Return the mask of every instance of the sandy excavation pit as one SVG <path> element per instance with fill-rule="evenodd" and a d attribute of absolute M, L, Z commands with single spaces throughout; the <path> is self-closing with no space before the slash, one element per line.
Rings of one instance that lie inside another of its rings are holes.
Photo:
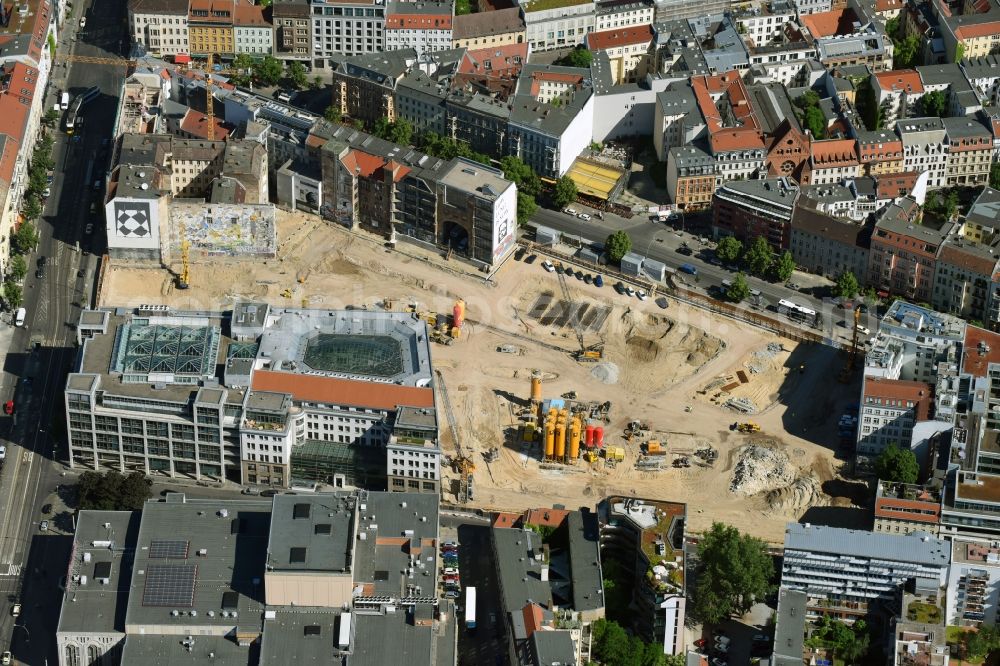
<path fill-rule="evenodd" d="M 155 302 L 186 309 L 228 309 L 236 299 L 253 298 L 284 307 L 373 307 L 388 299 L 396 310 L 415 300 L 421 309 L 448 313 L 455 298 L 466 300 L 468 323 L 455 344 L 431 348 L 434 363 L 448 389 L 461 445 L 474 457 L 477 507 L 514 510 L 561 503 L 571 507 L 589 505 L 611 492 L 689 503 L 689 529 L 697 533 L 718 519 L 772 541 L 781 541 L 786 521 L 798 519 L 807 505 L 843 504 L 849 500 L 777 488 L 745 497 L 729 492 L 736 452 L 753 438 L 729 431 L 729 423 L 744 418 L 712 400 L 712 392 L 699 393 L 714 381 L 745 373 L 750 381 L 730 390 L 754 401 L 761 409 L 753 417 L 774 447 L 785 452 L 798 472 L 790 485 L 813 469 L 820 485 L 837 476 L 831 449 L 785 432 L 806 414 L 821 427 L 809 405 L 817 393 L 833 404 L 857 398 L 855 388 L 829 385 L 839 368 L 839 359 L 810 362 L 805 373 L 788 375 L 786 364 L 796 344 L 765 332 L 691 308 L 670 298 L 666 311 L 650 299 L 644 302 L 570 278 L 566 279 L 572 303 L 588 303 L 588 311 L 610 310 L 603 325 L 583 331 L 584 345 L 605 345 L 602 363 L 579 363 L 569 354 L 581 348 L 572 325 L 543 325 L 528 312 L 544 291 L 562 298 L 561 284 L 539 266 L 508 261 L 493 287 L 484 285 L 481 274 L 459 275 L 439 255 L 404 245 L 405 254 L 386 250 L 380 243 L 333 228 L 310 216 L 278 212 L 279 256 L 269 261 L 192 263 L 190 290 L 177 291 L 167 270 L 118 265 L 108 270 L 100 304 L 120 307 Z M 529 376 L 535 368 L 544 372 L 543 395 L 550 399 L 575 390 L 582 401 L 611 401 L 605 443 L 625 448 L 625 460 L 611 468 L 602 461 L 566 467 L 541 464 L 537 444 L 525 445 L 519 438 L 517 414 L 529 398 Z M 666 467 L 659 471 L 637 471 L 641 440 L 626 441 L 622 433 L 627 422 L 645 420 L 667 448 Z M 712 466 L 694 461 L 690 468 L 671 468 L 672 460 L 710 446 L 720 454 Z M 458 453 L 439 398 L 439 418 L 444 453 Z M 454 501 L 455 475 L 449 470 L 443 484 L 445 501 Z M 772 342 L 783 347 L 764 362 L 752 355 Z M 482 454 L 494 446 L 501 450 L 498 460 L 486 465 Z M 788 397 L 776 402 L 781 385 L 793 381 Z M 823 404 L 822 415 L 834 419 L 835 408 Z M 798 493 L 808 500 L 784 501 L 787 493 Z M 508 344 L 516 353 L 497 352 Z"/>

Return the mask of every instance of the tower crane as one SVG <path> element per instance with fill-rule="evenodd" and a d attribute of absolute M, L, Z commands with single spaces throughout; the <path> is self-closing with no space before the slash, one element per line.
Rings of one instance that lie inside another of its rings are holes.
<path fill-rule="evenodd" d="M 190 244 L 187 239 L 182 239 L 180 246 L 182 267 L 180 275 L 177 282 L 178 289 L 188 289 L 190 285 L 190 273 L 189 256 Z"/>

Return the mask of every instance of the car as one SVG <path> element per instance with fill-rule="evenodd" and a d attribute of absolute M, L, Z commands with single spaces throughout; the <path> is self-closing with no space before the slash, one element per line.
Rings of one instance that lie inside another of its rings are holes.
<path fill-rule="evenodd" d="M 625 293 L 630 297 L 635 295 L 636 293 L 634 289 L 630 286 L 626 286 L 625 289 Z"/>
<path fill-rule="evenodd" d="M 44 256 L 39 256 L 37 260 L 36 261 L 36 265 L 40 267 L 46 266 L 47 262 L 47 258 Z"/>
<path fill-rule="evenodd" d="M 591 275 L 589 273 L 584 275 L 584 282 L 587 284 L 591 284 L 593 279 Z"/>
<path fill-rule="evenodd" d="M 51 187 L 46 187 L 44 191 L 43 192 L 43 196 L 44 198 L 48 198 L 51 194 Z"/>
<path fill-rule="evenodd" d="M 274 497 L 277 493 L 277 491 L 273 489 L 269 489 L 262 491 L 260 494 L 261 497 Z"/>
<path fill-rule="evenodd" d="M 278 90 L 275 96 L 279 102 L 288 103 L 291 101 L 294 91 Z"/>
<path fill-rule="evenodd" d="M 458 589 L 450 589 L 445 592 L 445 597 L 455 599 L 459 598 L 462 595 Z"/>
<path fill-rule="evenodd" d="M 578 213 L 577 217 L 582 220 L 587 221 L 591 220 L 591 216 L 589 214 L 585 213 Z"/>
<path fill-rule="evenodd" d="M 103 183 L 101 179 L 96 179 L 93 184 L 93 187 L 94 191 L 100 191 L 102 188 Z"/>
<path fill-rule="evenodd" d="M 701 648 L 705 646 L 707 642 L 705 638 L 702 638 L 695 641 L 694 644 L 696 647 Z"/>
<path fill-rule="evenodd" d="M 50 504 L 44 504 L 41 509 L 41 512 L 46 515 L 51 513 L 52 511 L 52 504 L 48 503 Z"/>
<path fill-rule="evenodd" d="M 576 215 L 577 211 L 573 208 L 572 207 L 568 207 L 563 210 L 564 213 L 571 215 Z"/>
<path fill-rule="evenodd" d="M 38 279 L 43 279 L 45 274 L 44 268 L 38 268 L 35 273 L 35 277 Z"/>
<path fill-rule="evenodd" d="M 537 259 L 537 255 L 533 254 L 530 254 L 524 261 L 525 264 L 533 264 Z"/>
<path fill-rule="evenodd" d="M 81 18 L 79 24 L 80 28 L 84 28 L 86 26 L 87 20 L 85 16 Z"/>
<path fill-rule="evenodd" d="M 13 415 L 15 410 L 15 404 L 13 400 L 9 400 L 4 403 L 4 413 L 7 415 Z"/>
<path fill-rule="evenodd" d="M 445 559 L 458 559 L 458 554 L 456 550 L 444 550 L 441 556 Z"/>
<path fill-rule="evenodd" d="M 1 445 L 0 446 L 0 461 L 4 460 L 6 456 L 6 447 Z"/>
<path fill-rule="evenodd" d="M 870 329 L 858 323 L 855 327 L 856 331 L 866 336 L 872 335 Z"/>
<path fill-rule="evenodd" d="M 795 290 L 799 290 L 800 286 L 796 283 L 792 282 L 789 282 L 784 285 L 786 289 Z"/>
<path fill-rule="evenodd" d="M 0 656 L 0 664 L 3 664 L 5 666 L 12 664 L 12 655 L 10 651 L 4 651 Z"/>
<path fill-rule="evenodd" d="M 457 568 L 453 567 L 447 567 L 443 570 L 443 574 L 447 576 L 450 575 L 457 575 L 459 574 L 459 570 Z"/>
<path fill-rule="evenodd" d="M 42 520 L 39 525 L 39 530 L 43 532 L 44 532 L 48 531 L 49 523 L 47 520 Z"/>
<path fill-rule="evenodd" d="M 442 547 L 453 547 L 457 548 L 459 544 L 457 542 L 451 541 L 447 541 L 442 543 Z"/>
<path fill-rule="evenodd" d="M 647 299 L 647 293 L 643 290 L 639 290 L 635 293 L 639 299 L 639 300 L 644 301 Z"/>
<path fill-rule="evenodd" d="M 593 285 L 594 284 L 597 288 L 603 287 L 604 281 L 603 283 L 603 279 L 601 275 L 598 275 L 594 277 Z"/>
<path fill-rule="evenodd" d="M 684 256 L 690 256 L 693 254 L 693 250 L 689 247 L 687 245 L 678 247 L 676 251 L 680 254 Z"/>
<path fill-rule="evenodd" d="M 568 276 L 573 276 L 574 272 L 574 269 L 569 265 L 564 265 L 563 270 L 564 274 Z"/>
<path fill-rule="evenodd" d="M 728 666 L 728 662 L 718 657 L 716 657 L 711 660 L 711 666 Z"/>
<path fill-rule="evenodd" d="M 519 247 L 514 253 L 513 258 L 516 261 L 520 261 L 524 258 L 525 250 L 523 247 Z"/>
<path fill-rule="evenodd" d="M 755 643 L 770 643 L 772 639 L 769 635 L 761 633 L 753 634 L 752 641 Z"/>
<path fill-rule="evenodd" d="M 16 617 L 20 616 L 21 612 L 21 607 L 22 607 L 21 603 L 14 603 L 11 609 L 11 616 L 16 618 Z"/>
<path fill-rule="evenodd" d="M 87 223 L 85 227 L 85 233 L 89 235 L 93 233 L 94 226 L 93 223 Z"/>
<path fill-rule="evenodd" d="M 575 273 L 576 280 L 577 279 L 581 281 L 582 281 L 584 277 L 584 273 L 578 269 Z"/>
<path fill-rule="evenodd" d="M 543 269 L 550 273 L 555 271 L 555 268 L 551 261 L 547 260 L 544 260 L 541 265 Z"/>
<path fill-rule="evenodd" d="M 620 294 L 625 294 L 626 292 L 626 288 L 624 284 L 620 281 L 614 285 L 614 290 Z"/>

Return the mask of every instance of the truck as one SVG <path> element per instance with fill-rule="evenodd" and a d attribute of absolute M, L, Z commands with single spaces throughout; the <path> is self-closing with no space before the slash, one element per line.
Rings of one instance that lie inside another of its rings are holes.
<path fill-rule="evenodd" d="M 465 624 L 467 630 L 473 630 L 476 626 L 476 589 L 473 585 L 466 588 L 465 611 Z"/>
<path fill-rule="evenodd" d="M 679 270 L 685 273 L 693 276 L 697 276 L 698 272 L 696 267 L 688 263 L 686 263 L 679 266 Z"/>
<path fill-rule="evenodd" d="M 62 111 L 65 111 L 69 109 L 70 101 L 70 97 L 68 92 L 62 91 L 60 98 L 60 102 L 59 106 Z"/>

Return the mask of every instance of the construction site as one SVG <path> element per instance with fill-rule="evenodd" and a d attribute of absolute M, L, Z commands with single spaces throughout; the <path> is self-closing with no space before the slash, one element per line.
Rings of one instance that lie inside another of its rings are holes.
<path fill-rule="evenodd" d="M 797 342 L 683 303 L 662 292 L 644 301 L 542 268 L 540 260 L 508 261 L 491 280 L 431 251 L 403 244 L 393 248 L 304 214 L 276 211 L 277 253 L 272 259 L 205 261 L 192 256 L 186 270 L 188 289 L 175 288 L 180 266 L 155 269 L 110 263 L 98 284 L 100 306 L 128 306 L 154 302 L 185 309 L 226 311 L 238 299 L 256 299 L 287 307 L 414 309 L 427 321 L 435 344 L 433 354 L 442 449 L 450 465 L 442 481 L 443 501 L 480 508 L 515 511 L 557 503 L 576 508 L 613 493 L 688 503 L 689 531 L 699 532 L 719 520 L 773 542 L 781 542 L 786 521 L 801 519 L 809 510 L 840 508 L 846 523 L 864 527 L 865 512 L 852 507 L 866 494 L 838 476 L 835 418 L 858 395 L 857 378 L 842 376 L 846 356 L 830 347 Z"/>

